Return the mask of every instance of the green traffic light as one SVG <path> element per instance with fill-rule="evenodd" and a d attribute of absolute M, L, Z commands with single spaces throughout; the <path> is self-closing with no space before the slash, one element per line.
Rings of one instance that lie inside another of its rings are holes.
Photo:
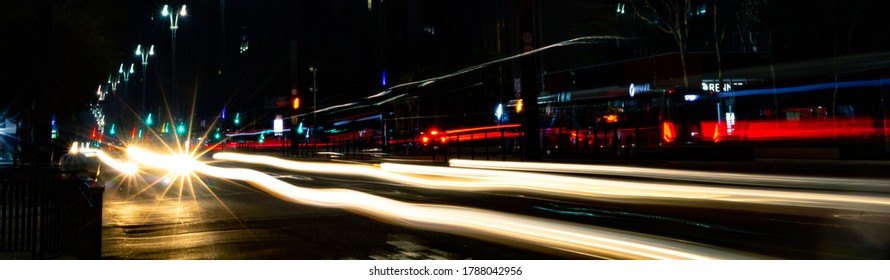
<path fill-rule="evenodd" d="M 153 124 L 152 115 L 153 114 L 149 113 L 146 119 L 146 125 L 151 126 Z"/>

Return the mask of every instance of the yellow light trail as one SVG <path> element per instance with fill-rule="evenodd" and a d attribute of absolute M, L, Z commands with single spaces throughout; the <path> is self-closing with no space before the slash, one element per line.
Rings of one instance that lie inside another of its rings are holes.
<path fill-rule="evenodd" d="M 672 170 L 653 168 L 600 165 L 548 163 L 514 162 L 485 161 L 453 159 L 449 161 L 449 165 L 455 167 L 517 171 L 529 171 L 621 176 L 628 176 L 711 183 L 793 188 L 877 192 L 890 192 L 890 180 L 882 179 L 845 178 L 754 174 L 677 170 Z"/>
<path fill-rule="evenodd" d="M 96 154 L 99 159 L 105 164 L 127 175 L 135 175 L 138 171 L 138 166 L 134 163 L 131 162 L 125 163 L 111 157 L 101 150 L 96 150 Z"/>
<path fill-rule="evenodd" d="M 890 213 L 890 197 L 876 194 L 868 195 L 846 194 L 805 190 L 751 189 L 731 186 L 721 187 L 714 185 L 701 185 L 674 183 L 643 183 L 522 172 L 411 165 L 391 164 L 382 164 L 381 169 L 406 173 L 481 179 L 486 179 L 500 182 L 502 186 L 507 186 L 504 190 L 529 190 L 536 193 L 545 193 L 575 197 L 602 198 L 623 198 L 688 200 L 748 203 L 766 205 L 837 209 Z"/>
<path fill-rule="evenodd" d="M 705 245 L 636 233 L 602 228 L 473 208 L 442 205 L 407 203 L 346 189 L 315 189 L 298 187 L 272 177 L 264 173 L 248 169 L 214 167 L 194 160 L 187 165 L 196 172 L 225 179 L 245 181 L 268 193 L 285 200 L 302 204 L 343 209 L 399 225 L 487 239 L 516 246 L 517 242 L 591 257 L 617 259 L 738 259 L 757 258 L 754 256 Z M 147 165 L 175 172 L 169 161 L 178 159 L 151 153 L 131 146 L 127 151 L 133 159 Z"/>
<path fill-rule="evenodd" d="M 842 194 L 823 192 L 795 190 L 747 189 L 744 188 L 672 183 L 642 183 L 523 172 L 489 170 L 383 163 L 379 169 L 369 166 L 323 163 L 298 162 L 271 157 L 228 153 L 216 153 L 214 159 L 267 165 L 277 168 L 303 172 L 367 176 L 406 184 L 406 187 L 418 187 L 444 190 L 467 191 L 500 191 L 530 193 L 560 196 L 581 199 L 622 199 L 639 203 L 655 203 L 654 200 L 667 201 L 731 202 L 752 204 L 830 209 L 838 209 L 890 213 L 890 198 L 885 196 Z M 633 174 L 635 170 L 629 170 L 618 167 L 603 167 L 603 170 L 612 170 L 626 174 Z M 421 178 L 404 174 L 437 176 L 435 180 Z M 724 204 L 709 204 L 710 207 L 738 207 Z"/>

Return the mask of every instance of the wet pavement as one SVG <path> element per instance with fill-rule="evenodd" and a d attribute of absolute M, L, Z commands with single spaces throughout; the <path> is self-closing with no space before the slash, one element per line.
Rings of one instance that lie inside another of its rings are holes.
<path fill-rule="evenodd" d="M 162 183 L 140 191 L 144 184 L 127 185 L 119 180 L 108 180 L 103 217 L 103 259 L 305 259 L 549 259 L 562 257 L 495 244 L 456 235 L 405 228 L 384 223 L 342 210 L 305 206 L 286 202 L 239 183 L 222 181 L 205 181 L 207 186 L 186 187 L 180 191 L 175 184 L 165 192 Z"/>

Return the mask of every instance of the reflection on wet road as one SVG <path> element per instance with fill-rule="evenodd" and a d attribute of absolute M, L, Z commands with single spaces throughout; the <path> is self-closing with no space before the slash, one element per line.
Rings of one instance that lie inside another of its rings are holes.
<path fill-rule="evenodd" d="M 630 259 L 767 258 L 873 258 L 888 245 L 887 237 L 875 237 L 888 232 L 887 214 L 890 210 L 890 200 L 882 194 L 851 194 L 824 189 L 796 188 L 783 185 L 781 189 L 765 188 L 761 182 L 790 182 L 785 178 L 747 178 L 738 184 L 762 187 L 728 186 L 692 176 L 697 183 L 676 182 L 677 178 L 664 178 L 672 181 L 647 182 L 514 171 L 385 164 L 378 166 L 290 161 L 267 157 L 219 153 L 213 158 L 230 162 L 211 165 L 181 158 L 173 165 L 170 157 L 131 147 L 126 155 L 141 166 L 137 179 L 119 177 L 117 181 L 132 180 L 156 183 L 138 193 L 145 194 L 148 189 L 176 199 L 147 200 L 138 207 L 142 213 L 134 215 L 127 205 L 140 204 L 130 198 L 108 208 L 108 223 L 125 232 L 128 226 L 124 221 L 161 225 L 158 232 L 189 232 L 177 235 L 184 240 L 199 240 L 216 250 L 242 241 L 231 236 L 250 236 L 255 240 L 284 240 L 281 244 L 294 244 L 291 234 L 254 228 L 254 224 L 268 221 L 275 211 L 251 217 L 233 209 L 277 207 L 286 209 L 281 220 L 293 220 L 294 208 L 334 220 L 352 217 L 351 212 L 402 227 L 441 234 L 454 234 L 505 246 L 571 258 L 581 257 Z M 800 238 L 787 255 L 776 254 L 775 244 L 789 238 L 776 236 L 804 233 L 814 228 L 831 230 L 818 237 L 849 237 L 851 246 L 873 246 L 856 250 L 841 245 L 825 246 L 824 253 L 814 246 L 812 237 Z M 177 243 L 171 235 L 130 241 L 131 236 L 107 239 L 106 243 L 129 243 L 143 250 L 163 245 L 193 247 L 189 242 Z M 196 219 L 203 228 L 218 223 L 240 224 L 241 230 L 177 229 L 176 224 L 195 225 Z M 226 197 L 245 194 L 264 199 L 239 206 Z M 255 169 L 221 167 L 217 165 L 252 166 L 244 164 L 258 164 L 277 171 L 273 176 Z M 176 184 L 164 184 L 162 179 L 147 179 L 151 173 L 162 178 L 175 174 L 180 185 L 177 196 Z M 358 178 L 368 183 L 338 186 L 345 178 Z M 851 223 L 854 228 L 870 228 L 859 236 L 849 233 Z M 399 201 L 412 195 L 427 201 L 420 203 Z M 271 255 L 235 256 L 228 254 L 226 258 L 267 258 Z M 652 177 L 654 170 L 631 170 L 639 175 Z M 214 258 L 184 253 L 173 258 Z M 774 221 L 763 218 L 773 213 Z M 191 203 L 193 208 L 183 207 L 184 202 Z M 461 254 L 437 254 L 457 257 Z M 254 189 L 238 182 L 248 182 Z M 864 187 L 863 182 L 850 182 Z M 256 189 L 275 197 L 265 196 Z"/>

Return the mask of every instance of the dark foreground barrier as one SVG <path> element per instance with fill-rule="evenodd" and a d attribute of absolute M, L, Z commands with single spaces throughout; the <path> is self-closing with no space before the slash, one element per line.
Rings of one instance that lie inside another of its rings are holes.
<path fill-rule="evenodd" d="M 63 172 L 57 169 L 38 169 L 31 167 L 23 168 L 0 168 L 0 253 L 10 253 L 20 255 L 30 253 L 30 259 L 51 259 L 60 258 L 97 259 L 101 257 L 102 196 L 105 188 L 99 184 L 95 184 L 91 178 L 72 172 Z"/>

